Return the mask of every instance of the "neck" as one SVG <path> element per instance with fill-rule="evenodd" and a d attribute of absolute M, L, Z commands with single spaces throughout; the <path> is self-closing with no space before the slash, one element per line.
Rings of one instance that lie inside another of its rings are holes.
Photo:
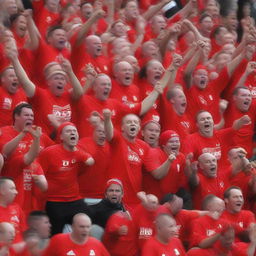
<path fill-rule="evenodd" d="M 213 136 L 213 131 L 208 133 L 203 133 L 199 131 L 199 134 L 204 137 L 209 138 Z"/>
<path fill-rule="evenodd" d="M 70 236 L 72 241 L 77 244 L 82 244 L 86 243 L 87 239 L 88 241 L 88 236 L 84 237 L 77 236 L 72 232 L 71 231 Z"/>
<path fill-rule="evenodd" d="M 5 201 L 0 200 L 0 206 L 5 207 L 9 206 L 8 205 Z"/>
<path fill-rule="evenodd" d="M 62 144 L 65 150 L 66 149 L 67 151 L 71 151 L 72 152 L 77 150 L 76 146 L 74 146 L 68 145 L 64 143 Z"/>
<path fill-rule="evenodd" d="M 168 244 L 170 241 L 170 239 L 168 238 L 163 237 L 158 234 L 157 233 L 156 237 L 158 241 L 164 244 Z"/>
<path fill-rule="evenodd" d="M 135 142 L 136 138 L 137 137 L 131 137 L 127 136 L 124 132 L 123 134 L 123 136 L 127 141 L 131 142 Z"/>

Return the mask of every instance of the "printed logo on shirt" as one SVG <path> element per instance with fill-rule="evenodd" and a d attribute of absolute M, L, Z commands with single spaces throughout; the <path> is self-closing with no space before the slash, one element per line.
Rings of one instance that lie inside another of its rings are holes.
<path fill-rule="evenodd" d="M 128 148 L 128 161 L 138 163 L 142 162 L 141 161 L 141 159 L 137 153 L 130 149 L 129 145 Z"/>
<path fill-rule="evenodd" d="M 224 188 L 224 182 L 222 180 L 219 184 L 221 188 Z"/>
<path fill-rule="evenodd" d="M 138 98 L 135 96 L 133 96 L 133 100 L 136 101 L 138 101 Z"/>
<path fill-rule="evenodd" d="M 250 85 L 248 86 L 251 92 L 252 98 L 256 98 L 256 87 L 252 86 L 254 85 Z"/>
<path fill-rule="evenodd" d="M 13 222 L 19 223 L 20 222 L 18 216 L 14 215 L 15 216 L 12 216 L 10 220 Z"/>
<path fill-rule="evenodd" d="M 69 166 L 69 161 L 67 160 L 62 160 L 62 166 L 65 167 Z"/>
<path fill-rule="evenodd" d="M 238 223 L 241 228 L 243 228 L 244 227 L 243 222 L 240 222 Z"/>
<path fill-rule="evenodd" d="M 64 121 L 70 121 L 71 119 L 71 107 L 69 103 L 68 105 L 61 107 L 63 106 L 53 105 L 53 109 L 52 112 L 56 117 L 58 120 L 63 122 Z"/>
<path fill-rule="evenodd" d="M 144 227 L 140 227 L 139 238 L 142 239 L 140 238 L 144 239 L 145 235 L 147 238 L 148 236 L 152 236 L 153 234 L 153 230 L 150 228 Z"/>
<path fill-rule="evenodd" d="M 177 172 L 180 172 L 180 164 L 177 164 Z"/>
<path fill-rule="evenodd" d="M 46 22 L 49 23 L 53 22 L 52 21 L 52 18 L 49 16 L 46 17 Z"/>
<path fill-rule="evenodd" d="M 211 95 L 209 95 L 209 99 L 212 101 L 213 100 L 213 96 Z"/>
<path fill-rule="evenodd" d="M 31 191 L 32 189 L 32 178 L 31 171 L 28 169 L 23 169 L 23 177 L 24 181 L 23 179 L 24 189 L 26 191 Z"/>
<path fill-rule="evenodd" d="M 9 109 L 7 110 L 11 109 L 12 103 L 12 99 L 10 98 L 5 98 L 4 97 L 3 104 L 2 108 L 5 109 Z"/>
<path fill-rule="evenodd" d="M 76 255 L 74 251 L 72 250 L 71 250 L 68 252 L 67 253 L 66 255 L 72 256 L 70 255 Z"/>
<path fill-rule="evenodd" d="M 90 255 L 91 256 L 95 256 L 96 255 L 94 250 L 90 250 L 89 256 Z"/>
<path fill-rule="evenodd" d="M 179 250 L 175 248 L 174 251 L 175 255 L 180 255 L 180 254 Z"/>
<path fill-rule="evenodd" d="M 215 146 L 217 147 L 209 148 L 203 148 L 202 152 L 205 153 L 210 153 L 215 156 L 218 161 L 221 157 L 221 150 L 220 146 Z M 217 145 L 219 145 L 218 143 Z"/>
<path fill-rule="evenodd" d="M 203 96 L 199 95 L 198 97 L 200 101 L 203 105 L 207 105 L 207 101 L 205 100 Z"/>
<path fill-rule="evenodd" d="M 215 234 L 216 232 L 213 230 L 207 229 L 206 232 L 207 236 L 211 236 Z"/>
<path fill-rule="evenodd" d="M 182 126 L 188 129 L 189 127 L 190 129 L 190 122 L 184 121 L 182 121 L 181 124 Z"/>
<path fill-rule="evenodd" d="M 108 67 L 105 65 L 103 66 L 104 70 L 104 71 L 108 71 Z"/>

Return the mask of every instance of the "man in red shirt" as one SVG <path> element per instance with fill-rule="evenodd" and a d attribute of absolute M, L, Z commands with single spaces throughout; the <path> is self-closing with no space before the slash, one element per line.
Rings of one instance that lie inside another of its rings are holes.
<path fill-rule="evenodd" d="M 25 232 L 26 226 L 24 214 L 22 210 L 18 204 L 14 203 L 13 202 L 18 192 L 17 192 L 15 184 L 11 178 L 5 177 L 0 177 L 0 222 L 8 222 L 12 224 L 14 226 L 15 230 L 15 237 L 14 242 L 20 242 L 22 239 L 22 234 L 24 230 Z"/>
<path fill-rule="evenodd" d="M 186 255 L 184 248 L 181 242 L 177 237 L 178 231 L 177 226 L 175 220 L 170 215 L 164 214 L 160 214 L 156 219 L 155 223 L 156 227 L 156 236 L 149 239 L 145 244 L 142 250 L 142 256 L 146 256 L 151 255 L 149 256 L 167 255 L 165 256 L 179 255 L 181 256 Z"/>
<path fill-rule="evenodd" d="M 0 255 L 8 255 L 12 256 L 15 255 L 14 252 L 11 247 L 14 239 L 15 237 L 15 229 L 13 225 L 11 223 L 7 222 L 1 222 L 0 225 Z"/>
<path fill-rule="evenodd" d="M 196 169 L 191 170 L 189 180 L 190 184 L 193 189 L 193 200 L 195 209 L 200 209 L 203 198 L 209 194 L 213 194 L 221 198 L 223 197 L 223 194 L 226 188 L 229 187 L 229 179 L 226 175 L 222 175 L 221 171 L 218 167 L 217 160 L 213 154 L 209 153 L 204 153 L 199 156 L 198 160 L 200 171 Z"/>
<path fill-rule="evenodd" d="M 52 224 L 52 234 L 61 233 L 65 224 L 70 223 L 72 218 L 76 213 L 83 212 L 88 212 L 88 208 L 79 194 L 78 173 L 82 165 L 91 165 L 94 163 L 94 159 L 87 153 L 77 146 L 78 140 L 78 133 L 76 127 L 71 123 L 67 122 L 58 127 L 58 133 L 61 143 L 47 148 L 40 153 L 39 157 L 39 161 L 45 173 L 48 183 L 46 210 Z M 54 158 L 50 157 L 54 154 Z"/>
<path fill-rule="evenodd" d="M 238 119 L 234 121 L 232 127 L 225 129 L 217 131 L 214 130 L 214 124 L 212 116 L 209 112 L 203 110 L 199 111 L 196 117 L 196 125 L 198 128 L 198 132 L 188 135 L 183 144 L 182 151 L 187 154 L 192 153 L 195 160 L 197 160 L 199 156 L 203 153 L 210 153 L 214 155 L 219 162 L 219 166 L 221 169 L 223 165 L 225 165 L 227 151 L 233 146 L 234 142 L 229 138 L 234 136 L 238 130 L 245 125 L 251 122 L 250 121 L 249 117 L 245 115 Z"/>
<path fill-rule="evenodd" d="M 91 227 L 91 220 L 87 215 L 82 213 L 78 213 L 73 217 L 72 226 L 72 233 L 58 234 L 51 238 L 50 243 L 48 247 L 43 254 L 45 256 L 75 255 L 89 255 L 110 256 L 110 255 L 100 241 L 96 240 L 96 239 L 89 236 Z"/>
<path fill-rule="evenodd" d="M 253 153 L 253 142 L 254 128 L 256 112 L 256 102 L 252 100 L 252 96 L 249 88 L 245 87 L 236 87 L 233 92 L 233 97 L 224 115 L 225 119 L 225 127 L 231 127 L 233 123 L 236 119 L 240 118 L 247 114 L 251 121 L 248 125 L 243 126 L 236 134 L 233 138 L 234 144 L 243 148 L 247 151 L 249 159 L 251 158 Z"/>
<path fill-rule="evenodd" d="M 61 123 L 67 121 L 71 121 L 72 113 L 71 107 L 71 103 L 72 99 L 77 99 L 82 96 L 83 91 L 81 86 L 79 82 L 73 72 L 71 65 L 68 60 L 62 58 L 61 61 L 63 69 L 49 69 L 48 68 L 49 72 L 45 74 L 48 87 L 48 89 L 43 89 L 35 85 L 29 78 L 25 72 L 19 61 L 16 50 L 7 51 L 8 56 L 13 64 L 18 77 L 27 96 L 34 107 L 37 111 L 35 113 L 36 124 L 42 127 L 43 131 L 49 135 L 53 132 L 53 128 L 49 120 L 48 115 L 52 114 L 56 116 L 57 120 Z M 68 78 L 69 79 L 73 88 L 72 92 L 65 90 L 65 86 L 67 85 Z"/>
<path fill-rule="evenodd" d="M 224 200 L 226 205 L 226 209 L 223 213 L 222 218 L 228 223 L 229 223 L 234 226 L 235 229 L 236 237 L 240 239 L 241 240 L 247 239 L 248 237 L 248 229 L 250 225 L 250 224 L 255 222 L 255 218 L 254 214 L 250 211 L 246 210 L 242 210 L 243 204 L 244 204 L 244 200 L 242 192 L 240 188 L 235 186 L 231 186 L 225 191 L 224 196 Z"/>
<path fill-rule="evenodd" d="M 0 101 L 0 108 L 1 112 L 0 117 L 0 127 L 10 125 L 12 124 L 12 112 L 16 105 L 17 105 L 22 102 L 26 102 L 27 98 L 22 89 L 19 88 L 19 83 L 13 67 L 9 66 L 4 69 L 1 74 Z"/>

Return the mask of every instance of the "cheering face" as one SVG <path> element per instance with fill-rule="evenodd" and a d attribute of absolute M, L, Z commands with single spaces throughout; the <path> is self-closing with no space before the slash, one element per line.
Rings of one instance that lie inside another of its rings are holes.
<path fill-rule="evenodd" d="M 213 134 L 214 123 L 211 114 L 208 112 L 201 112 L 197 117 L 197 123 L 196 123 L 200 134 L 206 137 L 211 137 Z"/>
<path fill-rule="evenodd" d="M 122 125 L 122 131 L 125 137 L 129 139 L 135 139 L 138 134 L 140 130 L 140 118 L 139 120 L 138 116 L 132 114 L 128 114 L 123 118 Z"/>
<path fill-rule="evenodd" d="M 28 126 L 32 126 L 34 121 L 34 114 L 32 109 L 24 107 L 25 108 L 22 108 L 21 112 L 18 116 L 18 114 L 15 115 L 15 126 L 22 130 L 26 127 Z"/>
<path fill-rule="evenodd" d="M 121 203 L 123 196 L 123 192 L 121 186 L 117 184 L 111 184 L 106 191 L 105 196 L 111 203 Z"/>
<path fill-rule="evenodd" d="M 172 104 L 175 111 L 178 115 L 183 115 L 185 113 L 187 105 L 187 100 L 185 95 L 183 91 L 182 90 L 177 88 L 178 89 L 175 89 L 174 95 L 170 100 L 171 104 Z"/>
<path fill-rule="evenodd" d="M 25 17 L 26 16 L 20 15 L 15 21 L 14 23 L 14 27 L 16 31 L 16 32 L 20 37 L 24 37 L 26 33 L 27 29 L 27 21 Z"/>
<path fill-rule="evenodd" d="M 149 122 L 148 125 L 147 123 L 143 129 L 142 134 L 145 142 L 152 146 L 157 145 L 158 145 L 159 135 L 160 137 L 160 132 L 161 132 L 159 124 L 158 124 L 154 122 Z"/>
<path fill-rule="evenodd" d="M 153 30 L 155 34 L 159 34 L 161 31 L 165 29 L 167 25 L 166 21 L 164 17 L 160 15 L 156 15 L 158 16 L 153 17 L 152 24 L 151 22 L 152 30 Z"/>
<path fill-rule="evenodd" d="M 251 105 L 252 101 L 252 96 L 250 90 L 245 88 L 241 88 L 233 98 L 236 106 L 239 110 L 243 112 L 247 112 L 249 109 Z"/>
<path fill-rule="evenodd" d="M 139 14 L 139 11 L 137 3 L 135 1 L 131 1 L 127 3 L 125 9 L 125 15 L 128 20 L 138 19 L 137 18 Z"/>
<path fill-rule="evenodd" d="M 193 80 L 195 85 L 196 86 L 200 89 L 202 90 L 206 88 L 208 84 L 209 79 L 208 76 L 208 71 L 204 69 L 199 69 L 195 71 L 193 76 Z"/>
<path fill-rule="evenodd" d="M 161 78 L 164 71 L 164 69 L 161 63 L 160 62 L 155 60 L 155 61 L 150 62 L 147 67 L 146 73 L 147 77 L 147 80 L 150 84 L 155 85 L 157 81 L 159 81 Z"/>
<path fill-rule="evenodd" d="M 61 139 L 64 145 L 69 146 L 67 147 L 72 148 L 76 146 L 78 142 L 79 138 L 78 132 L 75 126 L 69 125 L 68 125 L 64 127 L 61 134 Z"/>
<path fill-rule="evenodd" d="M 14 200 L 18 193 L 16 189 L 15 183 L 11 180 L 7 180 L 3 183 L 5 184 L 2 184 L 0 192 L 2 197 L 3 197 L 5 202 L 7 205 L 11 204 Z"/>
<path fill-rule="evenodd" d="M 87 4 L 83 4 L 83 6 L 81 8 L 81 12 L 82 16 L 86 19 L 89 19 L 91 16 L 93 12 L 93 6 L 89 3 L 85 3 Z"/>
<path fill-rule="evenodd" d="M 47 81 L 50 91 L 56 96 L 60 96 L 64 93 L 65 87 L 67 83 L 65 75 L 58 73 L 51 76 L 50 77 Z"/>
<path fill-rule="evenodd" d="M 109 97 L 111 90 L 112 87 L 111 80 L 107 75 L 101 75 L 96 78 L 94 83 L 93 88 L 95 95 L 96 98 L 103 101 L 109 98 Z"/>
<path fill-rule="evenodd" d="M 1 77 L 1 81 L 2 87 L 6 90 L 11 94 L 15 94 L 17 91 L 19 87 L 19 84 L 18 79 L 15 72 L 13 68 L 7 68 L 3 73 Z"/>
<path fill-rule="evenodd" d="M 233 213 L 237 213 L 241 211 L 243 206 L 244 202 L 243 194 L 242 194 L 241 190 L 237 189 L 232 189 L 231 191 L 230 189 L 230 193 L 229 197 L 224 199 L 225 201 L 227 210 L 228 210 Z"/>
<path fill-rule="evenodd" d="M 128 86 L 132 84 L 134 75 L 133 69 L 131 65 L 127 62 L 123 61 L 117 64 L 116 65 L 116 69 L 114 73 L 116 80 L 121 84 L 125 86 Z"/>
<path fill-rule="evenodd" d="M 170 153 L 177 155 L 179 154 L 180 144 L 180 140 L 178 136 L 174 136 L 176 137 L 171 137 L 166 144 L 166 145 L 163 146 L 164 149 L 167 154 L 172 154 Z"/>
<path fill-rule="evenodd" d="M 216 178 L 217 176 L 217 161 L 216 157 L 209 153 L 203 153 L 199 158 L 199 165 L 202 170 L 204 175 L 209 178 Z"/>
<path fill-rule="evenodd" d="M 95 57 L 101 56 L 102 54 L 102 43 L 101 39 L 97 36 L 89 36 L 89 38 L 87 38 L 86 43 L 86 47 L 89 54 Z"/>
<path fill-rule="evenodd" d="M 106 138 L 105 130 L 103 125 L 98 125 L 95 129 L 93 135 L 94 141 L 95 141 L 97 145 L 103 146 L 105 144 Z"/>
<path fill-rule="evenodd" d="M 55 29 L 48 38 L 48 42 L 54 47 L 60 50 L 62 50 L 65 46 L 66 48 L 67 38 L 66 31 L 63 29 Z"/>

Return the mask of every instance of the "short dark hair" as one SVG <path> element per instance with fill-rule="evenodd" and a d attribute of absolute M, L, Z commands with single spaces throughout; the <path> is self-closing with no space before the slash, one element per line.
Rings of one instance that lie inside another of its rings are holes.
<path fill-rule="evenodd" d="M 207 210 L 209 204 L 216 198 L 218 197 L 213 194 L 207 194 L 209 195 L 205 196 L 202 202 L 201 207 L 202 210 Z"/>
<path fill-rule="evenodd" d="M 231 186 L 225 190 L 224 195 L 224 199 L 229 198 L 231 193 L 231 190 L 236 189 L 242 191 L 240 187 L 236 186 Z"/>
<path fill-rule="evenodd" d="M 249 90 L 250 92 L 250 89 L 248 87 L 244 86 L 239 86 L 237 87 L 233 90 L 232 95 L 238 95 L 239 91 L 242 89 Z"/>
<path fill-rule="evenodd" d="M 13 119 L 14 122 L 15 118 L 15 115 L 18 115 L 18 117 L 21 113 L 23 108 L 27 108 L 32 109 L 32 108 L 31 104 L 27 103 L 28 102 L 24 102 L 19 104 L 14 108 L 12 115 Z"/>
<path fill-rule="evenodd" d="M 42 218 L 43 217 L 48 217 L 47 213 L 43 211 L 35 210 L 36 211 L 31 211 L 27 218 L 27 222 L 30 227 L 31 223 L 31 222 Z"/>
<path fill-rule="evenodd" d="M 212 20 L 212 16 L 209 14 L 205 12 L 203 13 L 202 13 L 199 19 L 199 23 L 203 23 L 202 22 L 205 18 L 210 17 Z"/>
<path fill-rule="evenodd" d="M 60 29 L 64 30 L 64 28 L 60 25 L 55 25 L 50 27 L 49 27 L 47 31 L 46 37 L 48 40 L 49 36 L 50 38 L 51 36 L 55 30 Z"/>

